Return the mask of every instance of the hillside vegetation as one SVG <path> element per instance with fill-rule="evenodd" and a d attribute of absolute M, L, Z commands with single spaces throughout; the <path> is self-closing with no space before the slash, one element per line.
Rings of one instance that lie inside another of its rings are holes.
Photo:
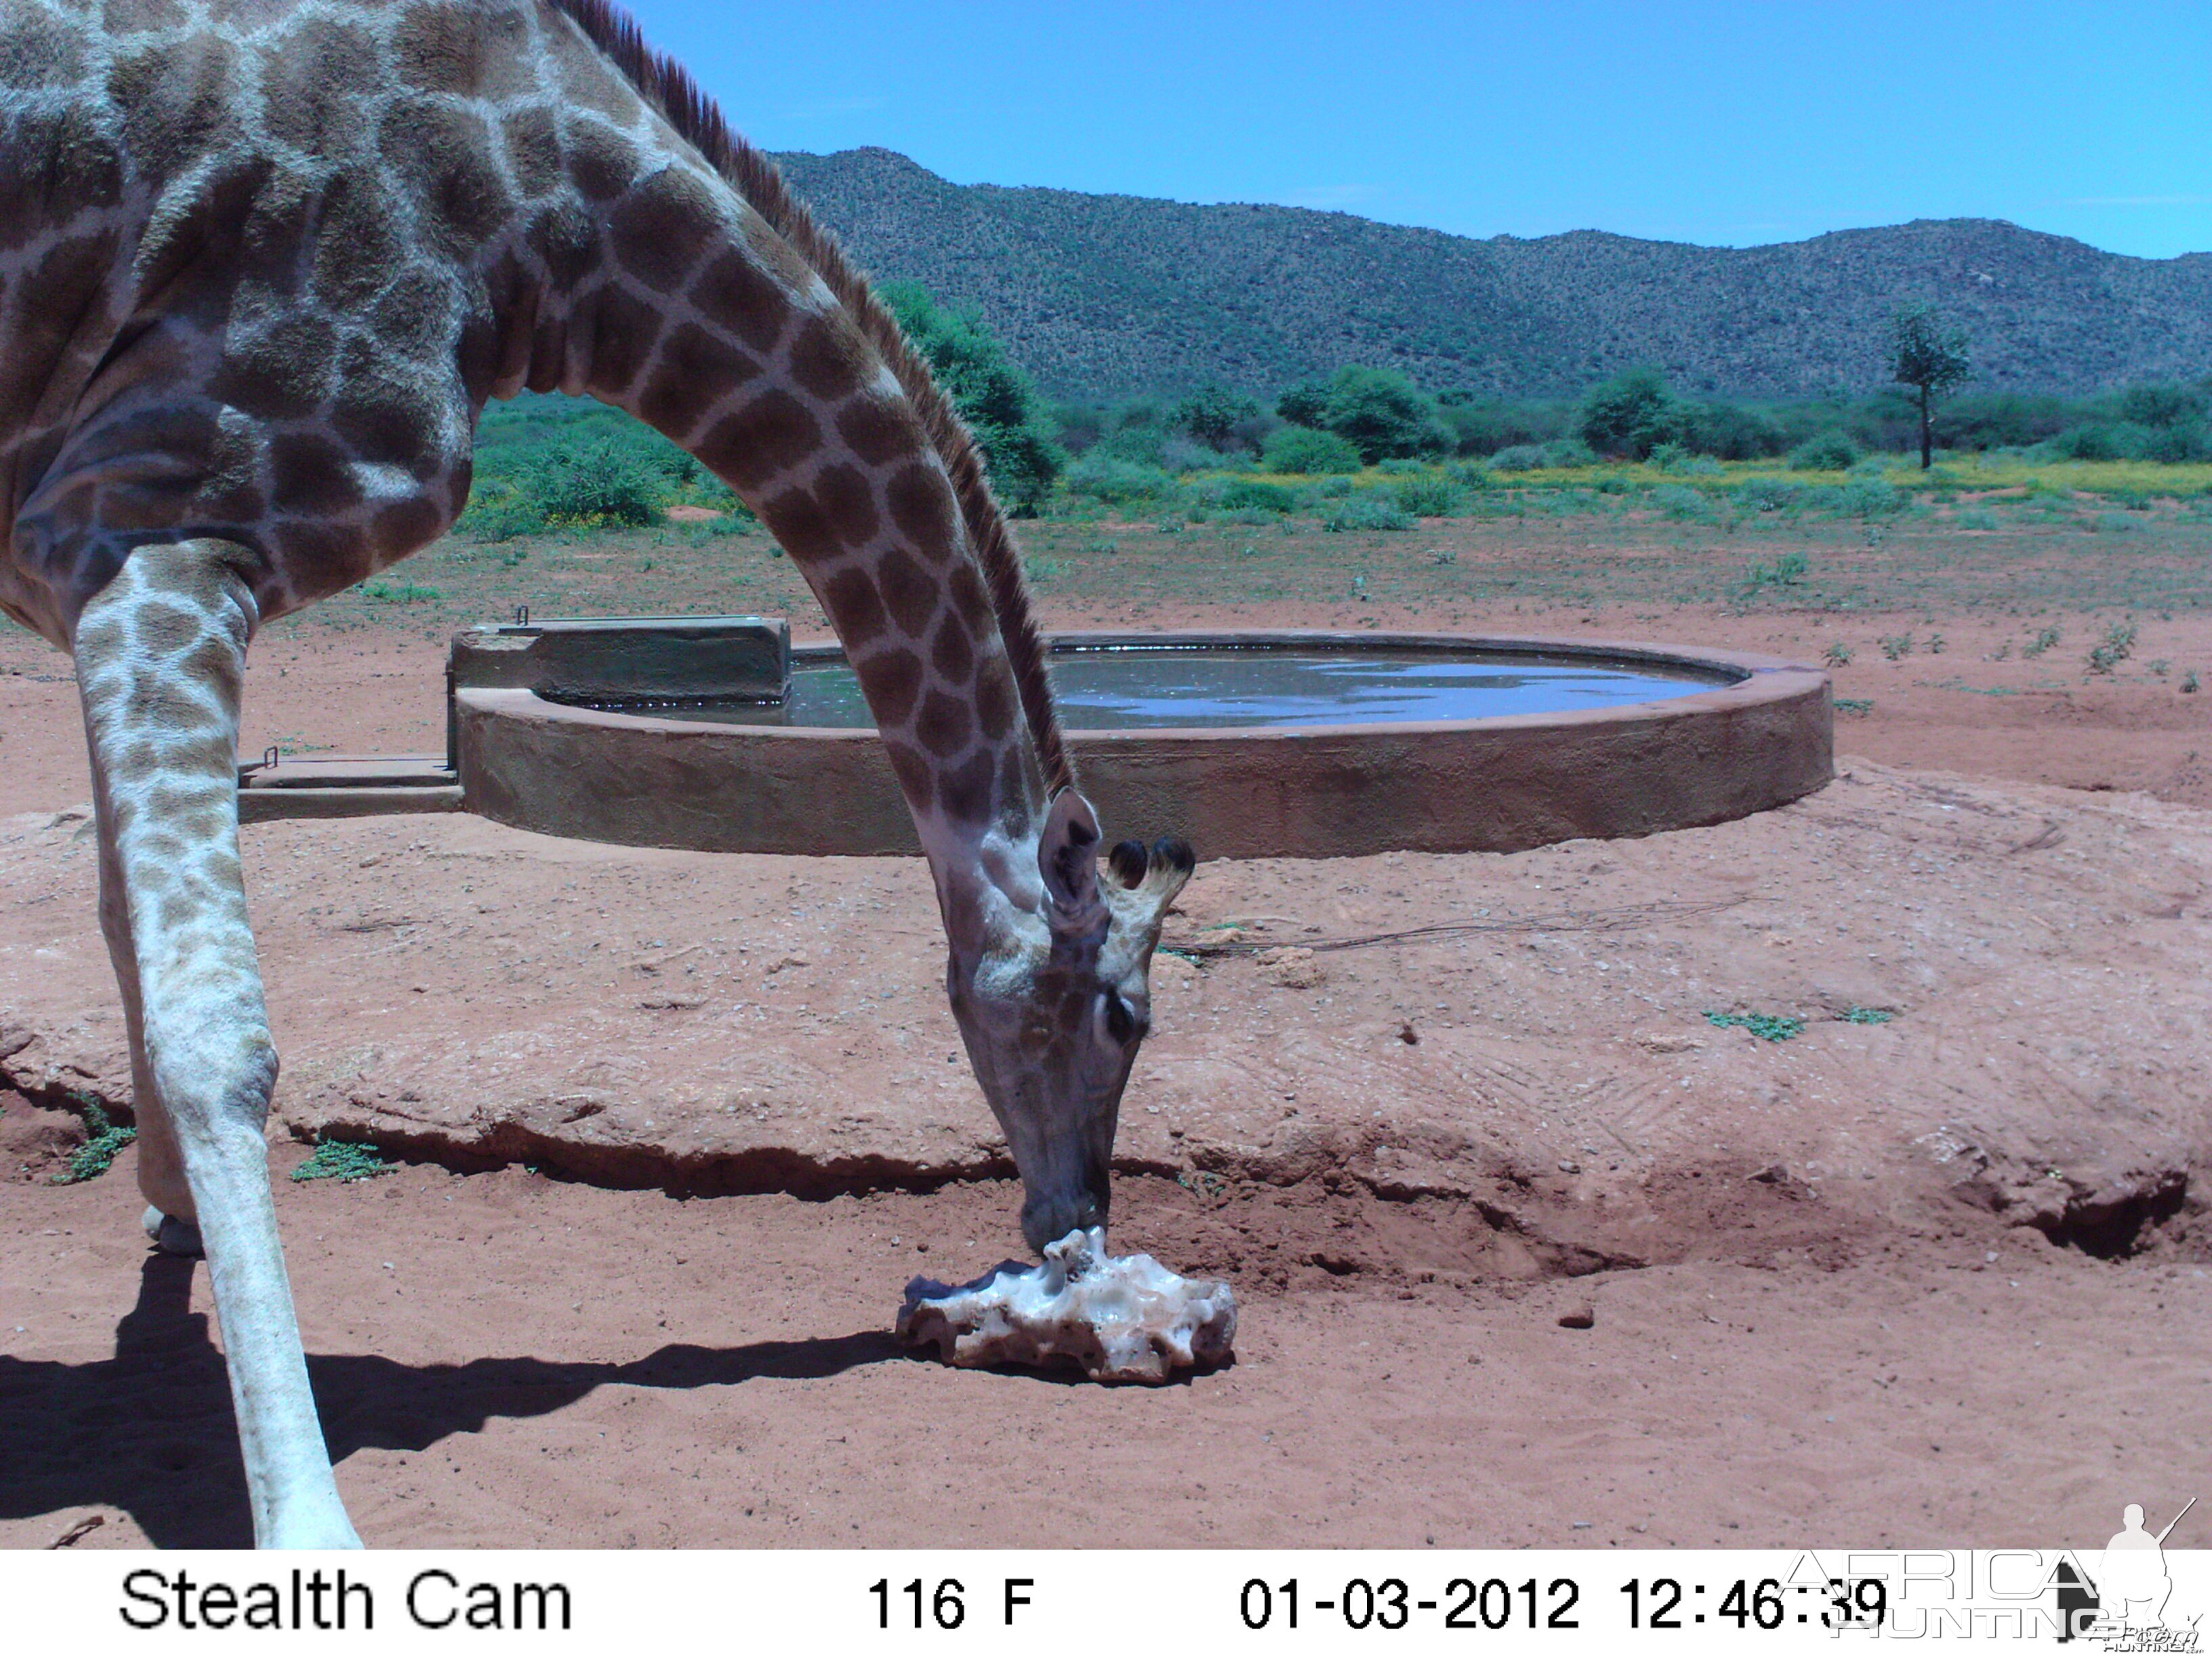
<path fill-rule="evenodd" d="M 1979 387 L 2079 395 L 2138 381 L 2198 379 L 2212 366 L 2212 253 L 2138 260 L 1997 221 L 1953 220 L 1838 232 L 1797 243 L 1734 250 L 1649 241 L 1596 232 L 1479 240 L 1328 213 L 1274 206 L 1198 206 L 1138 198 L 949 183 L 894 152 L 872 149 L 779 157 L 802 196 L 876 276 L 917 281 L 954 307 L 974 307 L 1047 396 L 1095 398 L 1183 390 L 1212 381 L 1261 392 L 1351 364 L 1396 368 L 1431 392 L 1456 388 L 1484 397 L 1571 396 L 1608 374 L 1648 364 L 1686 392 L 1788 398 L 1866 389 L 1887 380 L 1879 357 L 1883 320 L 1899 301 L 1929 300 L 1962 323 L 1975 343 Z"/>

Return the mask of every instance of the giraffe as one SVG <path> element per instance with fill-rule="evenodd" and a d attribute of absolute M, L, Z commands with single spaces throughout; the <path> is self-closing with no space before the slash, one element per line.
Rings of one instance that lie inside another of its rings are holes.
<path fill-rule="evenodd" d="M 628 410 L 685 448 L 756 510 L 797 563 L 848 648 L 919 830 L 948 937 L 947 993 L 972 1066 L 1024 1183 L 1020 1225 L 1032 1248 L 1106 1220 L 1115 1115 L 1148 1021 L 1148 969 L 1165 911 L 1194 866 L 1180 840 L 1115 845 L 1100 880 L 1098 817 L 1075 786 L 1015 547 L 969 435 L 860 276 L 685 74 L 606 0 L 8 0 L 0 32 L 0 610 L 74 656 L 91 757 L 100 857 L 100 914 L 129 1025 L 147 1228 L 160 1249 L 205 1255 L 222 1323 L 257 1543 L 277 1547 L 356 1546 L 317 1421 L 269 1188 L 264 1120 L 278 1071 L 246 905 L 237 827 L 234 759 L 246 650 L 258 625 L 345 587 L 437 538 L 466 501 L 474 423 L 488 399 L 557 388 Z"/>

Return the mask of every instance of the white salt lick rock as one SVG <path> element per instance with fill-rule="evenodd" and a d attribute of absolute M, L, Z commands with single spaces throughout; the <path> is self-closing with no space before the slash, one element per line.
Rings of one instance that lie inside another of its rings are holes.
<path fill-rule="evenodd" d="M 964 1285 L 952 1286 L 921 1277 L 909 1283 L 896 1327 L 899 1337 L 918 1345 L 935 1342 L 944 1360 L 960 1366 L 1078 1364 L 1093 1381 L 1164 1382 L 1177 1370 L 1218 1364 L 1231 1356 L 1237 1317 L 1233 1292 L 1224 1281 L 1185 1279 L 1145 1255 L 1119 1257 L 1107 1254 L 1103 1229 L 1073 1231 L 1046 1248 L 1042 1264 L 1026 1269 L 1010 1263 Z"/>

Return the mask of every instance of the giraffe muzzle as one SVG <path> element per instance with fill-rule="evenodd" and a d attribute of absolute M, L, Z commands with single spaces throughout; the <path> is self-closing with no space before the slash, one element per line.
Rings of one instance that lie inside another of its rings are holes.
<path fill-rule="evenodd" d="M 1108 1160 L 1086 1157 L 1079 1183 L 1055 1182 L 1042 1189 L 1034 1182 L 1022 1208 L 1021 1226 L 1026 1243 L 1041 1256 L 1046 1246 L 1064 1237 L 1071 1231 L 1107 1227 L 1110 1206 L 1110 1172 Z"/>

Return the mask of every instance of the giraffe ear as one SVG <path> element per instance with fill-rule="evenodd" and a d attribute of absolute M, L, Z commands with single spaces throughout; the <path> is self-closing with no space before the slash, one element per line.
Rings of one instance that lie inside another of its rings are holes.
<path fill-rule="evenodd" d="M 1054 907 L 1070 915 L 1085 912 L 1097 902 L 1097 860 L 1100 833 L 1094 811 L 1080 794 L 1073 789 L 1063 789 L 1053 800 L 1039 843 L 1038 854 L 1041 875 Z"/>

